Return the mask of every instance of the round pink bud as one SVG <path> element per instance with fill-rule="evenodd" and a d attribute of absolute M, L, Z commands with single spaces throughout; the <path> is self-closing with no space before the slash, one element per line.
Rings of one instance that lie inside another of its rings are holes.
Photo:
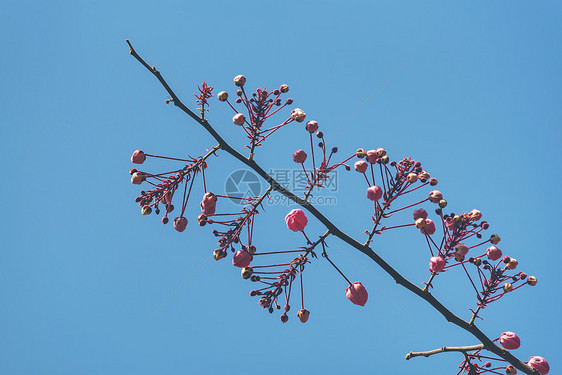
<path fill-rule="evenodd" d="M 426 219 L 422 218 L 418 218 L 415 222 L 416 227 L 419 229 L 421 229 L 425 227 L 426 223 Z"/>
<path fill-rule="evenodd" d="M 368 299 L 368 295 L 367 291 L 363 285 L 359 282 L 355 282 L 349 286 L 346 290 L 346 297 L 353 303 L 357 305 L 364 306 Z"/>
<path fill-rule="evenodd" d="M 297 150 L 297 151 L 293 153 L 293 158 L 294 162 L 299 163 L 304 163 L 307 157 L 307 155 L 304 150 L 300 149 L 302 150 Z"/>
<path fill-rule="evenodd" d="M 297 315 L 299 319 L 302 323 L 306 323 L 308 321 L 310 313 L 309 311 L 305 309 L 302 309 L 298 311 Z"/>
<path fill-rule="evenodd" d="M 504 284 L 503 287 L 504 292 L 507 293 L 511 292 L 513 290 L 513 286 L 512 284 L 507 282 L 507 283 Z"/>
<path fill-rule="evenodd" d="M 252 255 L 246 251 L 244 250 L 238 250 L 234 255 L 232 261 L 233 265 L 237 267 L 243 268 L 249 266 L 252 260 Z"/>
<path fill-rule="evenodd" d="M 499 243 L 501 240 L 500 236 L 496 234 L 493 234 L 490 238 L 490 242 L 495 245 Z"/>
<path fill-rule="evenodd" d="M 282 84 L 280 87 L 280 91 L 283 93 L 287 93 L 289 90 L 289 86 L 286 84 Z"/>
<path fill-rule="evenodd" d="M 515 333 L 511 332 L 503 332 L 500 336 L 500 340 L 499 338 L 500 343 L 505 349 L 512 350 L 518 349 L 520 346 L 520 339 Z"/>
<path fill-rule="evenodd" d="M 308 221 L 306 215 L 302 209 L 294 209 L 288 213 L 285 218 L 286 223 L 288 228 L 293 231 L 303 231 L 306 226 Z"/>
<path fill-rule="evenodd" d="M 539 371 L 541 375 L 547 375 L 550 369 L 548 362 L 542 357 L 538 356 L 533 356 L 529 358 L 528 365 L 533 368 Z"/>
<path fill-rule="evenodd" d="M 370 150 L 366 152 L 366 157 L 367 161 L 371 164 L 375 164 L 377 162 L 378 156 L 377 151 L 375 150 Z"/>
<path fill-rule="evenodd" d="M 235 77 L 234 80 L 235 85 L 240 87 L 244 85 L 246 83 L 246 79 L 243 75 L 239 75 Z"/>
<path fill-rule="evenodd" d="M 367 162 L 366 162 L 362 160 L 355 162 L 354 167 L 357 172 L 363 173 L 367 170 L 368 166 Z"/>
<path fill-rule="evenodd" d="M 364 149 L 360 148 L 356 151 L 356 156 L 359 158 L 364 158 L 366 155 L 366 151 L 365 153 Z"/>
<path fill-rule="evenodd" d="M 517 373 L 517 371 L 515 367 L 511 364 L 506 367 L 505 371 L 507 375 L 516 375 Z"/>
<path fill-rule="evenodd" d="M 245 118 L 243 114 L 239 113 L 233 117 L 233 123 L 237 125 L 243 125 L 245 122 Z"/>
<path fill-rule="evenodd" d="M 501 250 L 494 246 L 490 246 L 486 252 L 486 256 L 491 260 L 497 260 L 501 258 L 502 256 L 503 255 Z"/>
<path fill-rule="evenodd" d="M 383 193 L 382 188 L 379 188 L 381 187 L 374 185 L 376 186 L 372 186 L 367 189 L 367 198 L 373 201 L 377 201 L 382 197 Z"/>
<path fill-rule="evenodd" d="M 430 258 L 429 266 L 429 270 L 436 273 L 441 272 L 444 268 L 446 264 L 446 260 L 439 256 L 435 256 Z"/>
<path fill-rule="evenodd" d="M 141 150 L 135 150 L 131 157 L 131 162 L 137 164 L 141 164 L 145 161 L 146 157 L 145 153 Z"/>
<path fill-rule="evenodd" d="M 174 227 L 178 232 L 182 232 L 185 230 L 188 223 L 188 222 L 187 218 L 183 217 L 176 217 L 174 220 Z"/>
<path fill-rule="evenodd" d="M 436 230 L 434 222 L 430 219 L 425 219 L 425 223 L 424 227 L 419 231 L 423 234 L 432 235 L 434 234 Z"/>
<path fill-rule="evenodd" d="M 219 92 L 217 96 L 219 100 L 220 101 L 224 102 L 225 101 L 228 99 L 228 93 L 226 91 L 223 91 Z"/>
<path fill-rule="evenodd" d="M 509 259 L 511 260 L 507 263 L 506 267 L 511 270 L 514 270 L 518 265 L 518 261 L 516 259 L 512 258 Z"/>
<path fill-rule="evenodd" d="M 305 112 L 300 109 L 301 108 L 297 108 L 291 111 L 291 118 L 297 122 L 302 122 L 305 120 L 306 116 Z"/>
<path fill-rule="evenodd" d="M 376 150 L 378 158 L 385 156 L 386 154 L 386 150 L 383 148 L 379 148 Z"/>
<path fill-rule="evenodd" d="M 313 133 L 317 131 L 319 126 L 318 125 L 317 121 L 310 121 L 306 123 L 306 127 L 305 128 L 309 133 Z"/>
<path fill-rule="evenodd" d="M 408 182 L 413 183 L 414 183 L 418 180 L 418 176 L 417 174 L 412 172 L 413 173 L 409 173 L 407 177 Z"/>
<path fill-rule="evenodd" d="M 527 278 L 527 282 L 530 286 L 534 286 L 536 285 L 538 281 L 536 277 L 534 276 L 530 276 Z"/>
<path fill-rule="evenodd" d="M 473 221 L 477 221 L 481 219 L 482 218 L 482 214 L 479 210 L 475 209 L 473 209 L 469 214 L 471 218 Z"/>
<path fill-rule="evenodd" d="M 464 256 L 468 253 L 469 249 L 467 245 L 461 243 L 457 245 L 456 244 L 455 250 L 456 248 L 456 254 L 461 255 L 459 256 Z"/>
<path fill-rule="evenodd" d="M 439 203 L 439 201 L 443 199 L 443 196 L 441 192 L 437 190 L 433 190 L 435 191 L 430 192 L 429 196 L 429 200 L 433 203 Z"/>
<path fill-rule="evenodd" d="M 207 216 L 212 215 L 214 215 L 216 211 L 216 203 L 217 199 L 216 195 L 211 192 L 206 192 L 208 193 L 205 193 L 203 198 L 200 204 L 201 209 L 203 214 Z"/>
<path fill-rule="evenodd" d="M 414 220 L 416 220 L 420 218 L 426 219 L 428 217 L 428 213 L 424 209 L 420 208 L 421 209 L 417 209 L 413 212 L 413 216 Z"/>
<path fill-rule="evenodd" d="M 142 173 L 140 172 L 136 172 L 132 175 L 131 179 L 131 183 L 134 184 L 141 184 L 144 179 L 144 177 Z"/>
<path fill-rule="evenodd" d="M 419 179 L 423 182 L 428 179 L 430 178 L 430 174 L 427 171 L 423 170 L 418 175 Z"/>

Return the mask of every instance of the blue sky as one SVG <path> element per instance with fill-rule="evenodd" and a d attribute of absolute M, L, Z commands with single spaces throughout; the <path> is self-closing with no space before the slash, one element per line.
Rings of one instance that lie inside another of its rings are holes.
<path fill-rule="evenodd" d="M 354 306 L 345 299 L 345 281 L 323 260 L 314 261 L 305 272 L 305 295 L 312 318 L 303 326 L 293 315 L 287 324 L 261 310 L 248 293 L 252 287 L 228 261 L 209 261 L 216 244 L 210 228 L 195 225 L 201 186 L 188 206 L 190 225 L 181 235 L 152 215 L 142 218 L 134 201 L 139 189 L 129 183 L 130 154 L 136 149 L 167 156 L 201 155 L 215 142 L 180 111 L 164 103 L 166 96 L 159 83 L 130 56 L 124 40 L 128 38 L 149 63 L 158 67 L 185 103 L 195 108 L 192 94 L 203 81 L 233 94 L 232 77 L 246 74 L 249 89 L 289 84 L 291 97 L 325 132 L 329 146 L 338 146 L 344 156 L 359 148 L 385 147 L 392 158 L 415 157 L 437 178 L 453 212 L 480 209 L 502 240 L 502 250 L 519 260 L 521 269 L 540 278 L 536 288 L 523 288 L 486 309 L 481 328 L 491 336 L 507 331 L 518 332 L 523 344 L 516 354 L 525 361 L 531 355 L 544 355 L 555 374 L 562 364 L 556 349 L 560 333 L 559 249 L 561 167 L 557 156 L 561 143 L 561 5 L 557 2 L 447 2 L 287 1 L 270 4 L 258 1 L 169 2 L 5 2 L 0 19 L 3 40 L 0 61 L 2 65 L 0 149 L 4 174 L 0 290 L 0 372 L 8 374 L 115 374 L 242 373 L 266 371 L 272 374 L 339 373 L 453 374 L 461 358 L 453 353 L 404 361 L 405 353 L 448 345 L 476 344 L 475 340 L 442 319 L 430 306 L 403 290 L 366 257 L 330 238 L 330 255 L 351 279 L 363 282 L 371 296 L 365 308 Z M 355 172 L 340 171 L 336 205 L 322 207 L 328 217 L 358 239 L 370 224 L 370 207 L 364 196 L 364 183 Z M 418 285 L 427 279 L 427 249 L 418 233 L 405 231 L 378 238 L 374 246 L 379 254 Z M 271 250 L 303 246 L 302 237 L 287 230 L 282 219 L 292 207 L 271 204 L 256 220 L 255 244 Z M 267 169 L 295 168 L 290 154 L 307 145 L 306 133 L 297 126 L 281 130 L 255 157 Z M 434 293 L 465 319 L 475 301 L 464 279 L 446 274 L 439 279 Z M 244 136 L 231 122 L 232 113 L 214 99 L 209 118 L 233 145 L 244 145 Z M 242 166 L 222 152 L 209 170 L 207 184 L 220 193 L 229 174 Z M 325 230 L 312 219 L 306 232 L 315 237 Z M 172 164 L 152 161 L 145 167 L 163 171 Z"/>

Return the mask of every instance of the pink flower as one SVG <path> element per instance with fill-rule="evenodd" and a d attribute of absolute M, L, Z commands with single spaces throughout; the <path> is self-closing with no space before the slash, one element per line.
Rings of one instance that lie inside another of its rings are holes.
<path fill-rule="evenodd" d="M 489 259 L 493 261 L 495 261 L 501 258 L 502 256 L 502 252 L 500 249 L 495 246 L 490 246 L 487 250 L 486 254 Z"/>
<path fill-rule="evenodd" d="M 364 306 L 368 299 L 368 295 L 367 291 L 363 285 L 359 282 L 355 282 L 349 286 L 346 290 L 346 297 L 353 303 L 357 305 Z"/>
<path fill-rule="evenodd" d="M 141 164 L 145 161 L 146 157 L 145 153 L 141 150 L 135 150 L 131 157 L 131 162 L 137 164 Z"/>
<path fill-rule="evenodd" d="M 413 216 L 414 220 L 418 220 L 420 218 L 427 219 L 428 215 L 428 213 L 423 208 L 419 208 L 421 209 L 418 209 L 413 212 Z"/>
<path fill-rule="evenodd" d="M 503 332 L 500 336 L 499 340 L 501 345 L 506 349 L 511 350 L 518 349 L 520 346 L 520 339 L 515 333 L 511 332 Z"/>
<path fill-rule="evenodd" d="M 439 256 L 435 256 L 430 258 L 429 267 L 430 265 L 430 271 L 437 273 L 442 271 L 446 264 L 446 260 Z"/>
<path fill-rule="evenodd" d="M 431 235 L 435 233 L 436 230 L 434 222 L 430 219 L 425 219 L 425 226 L 419 230 L 423 234 Z"/>
<path fill-rule="evenodd" d="M 293 231 L 303 231 L 306 226 L 308 221 L 306 215 L 302 209 L 294 209 L 288 213 L 285 218 L 286 223 L 288 228 Z"/>
<path fill-rule="evenodd" d="M 542 374 L 540 375 L 547 375 L 550 369 L 549 365 L 546 360 L 542 357 L 538 356 L 533 356 L 529 358 L 528 365 L 533 368 L 537 370 Z"/>
<path fill-rule="evenodd" d="M 252 255 L 248 252 L 244 250 L 238 250 L 234 255 L 232 261 L 233 265 L 237 267 L 243 268 L 249 266 L 252 260 Z"/>
<path fill-rule="evenodd" d="M 234 78 L 234 82 L 236 86 L 242 86 L 246 83 L 246 79 L 243 75 L 239 75 Z"/>
<path fill-rule="evenodd" d="M 297 109 L 292 110 L 291 114 L 291 118 L 297 122 L 303 122 L 306 117 L 306 113 L 299 108 L 295 108 Z"/>
<path fill-rule="evenodd" d="M 304 150 L 300 149 L 302 150 L 298 150 L 294 153 L 293 154 L 293 160 L 297 163 L 304 163 L 307 157 L 307 155 Z"/>
<path fill-rule="evenodd" d="M 376 163 L 378 158 L 378 154 L 376 150 L 370 150 L 366 152 L 366 157 L 367 161 L 371 164 L 375 164 Z"/>
<path fill-rule="evenodd" d="M 188 223 L 188 222 L 187 218 L 183 217 L 176 217 L 174 220 L 174 227 L 178 232 L 182 232 L 185 230 Z"/>
<path fill-rule="evenodd" d="M 468 253 L 469 249 L 467 245 L 460 243 L 455 247 L 456 249 L 456 254 L 460 256 L 464 256 Z"/>
<path fill-rule="evenodd" d="M 317 121 L 310 121 L 306 123 L 306 127 L 305 128 L 309 133 L 313 133 L 317 131 L 319 126 L 318 125 Z"/>
<path fill-rule="evenodd" d="M 443 196 L 441 192 L 437 190 L 433 190 L 435 191 L 430 192 L 429 196 L 429 200 L 433 203 L 439 203 L 443 198 Z"/>
<path fill-rule="evenodd" d="M 368 168 L 368 164 L 365 161 L 361 160 L 356 162 L 355 161 L 354 167 L 356 171 L 360 173 L 364 173 L 367 169 Z"/>
<path fill-rule="evenodd" d="M 233 123 L 237 125 L 243 125 L 245 121 L 245 118 L 243 114 L 241 113 L 237 113 L 233 118 Z"/>
<path fill-rule="evenodd" d="M 376 186 L 372 186 L 367 189 L 367 198 L 373 201 L 377 201 L 382 197 L 383 193 L 382 189 L 378 186 L 374 185 Z"/>
<path fill-rule="evenodd" d="M 211 192 L 206 192 L 203 198 L 203 199 L 200 204 L 201 209 L 203 214 L 208 216 L 210 215 L 214 215 L 216 211 L 216 203 L 217 199 L 216 195 Z"/>

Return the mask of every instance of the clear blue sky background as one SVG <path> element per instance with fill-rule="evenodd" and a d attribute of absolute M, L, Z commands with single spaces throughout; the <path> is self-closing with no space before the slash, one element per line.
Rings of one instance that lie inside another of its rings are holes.
<path fill-rule="evenodd" d="M 403 289 L 364 256 L 330 239 L 330 254 L 351 279 L 363 281 L 371 296 L 364 309 L 351 304 L 344 298 L 345 283 L 325 261 L 315 261 L 305 272 L 307 305 L 312 318 L 305 326 L 292 315 L 287 324 L 261 310 L 248 293 L 252 286 L 227 262 L 209 261 L 216 242 L 209 229 L 194 226 L 201 185 L 188 207 L 190 226 L 181 235 L 152 216 L 142 217 L 134 201 L 139 189 L 129 183 L 130 153 L 137 148 L 171 156 L 200 155 L 215 142 L 177 109 L 164 104 L 165 93 L 153 77 L 130 56 L 124 41 L 128 37 L 151 64 L 156 65 L 186 102 L 195 109 L 191 94 L 202 81 L 233 93 L 232 77 L 245 73 L 250 88 L 289 84 L 296 105 L 318 121 L 333 145 L 347 155 L 359 147 L 385 147 L 393 158 L 413 155 L 437 178 L 452 211 L 459 212 L 479 208 L 503 240 L 500 248 L 520 261 L 520 268 L 540 278 L 536 288 L 524 288 L 487 308 L 480 326 L 493 337 L 507 330 L 518 332 L 524 345 L 515 353 L 525 360 L 532 354 L 549 359 L 553 374 L 560 372 L 560 219 L 561 73 L 561 4 L 557 2 L 485 2 L 261 1 L 165 2 L 143 1 L 55 1 L 4 2 L 1 14 L 0 156 L 3 170 L 0 267 L 0 374 L 245 374 L 266 371 L 271 374 L 349 373 L 454 374 L 461 358 L 454 354 L 404 361 L 407 351 L 478 343 Z M 422 237 L 412 229 L 377 238 L 375 248 L 385 259 L 419 285 L 427 279 L 427 252 Z M 365 184 L 355 172 L 341 173 L 337 206 L 324 207 L 328 217 L 358 239 L 369 224 L 370 207 L 364 196 Z M 283 218 L 290 207 L 271 206 L 256 222 L 255 243 L 265 250 L 303 246 L 302 237 L 285 229 Z M 290 153 L 306 146 L 307 136 L 298 125 L 284 129 L 256 157 L 267 168 L 294 168 Z M 466 281 L 452 273 L 440 276 L 434 293 L 465 319 L 475 300 Z M 215 100 L 209 117 L 233 144 L 243 144 L 245 138 L 229 119 L 233 115 Z M 222 192 L 226 175 L 241 166 L 224 154 L 213 160 L 208 183 L 215 192 Z M 307 233 L 316 236 L 324 230 L 312 219 Z M 162 171 L 174 164 L 152 163 L 146 167 Z M 389 78 L 393 78 L 360 111 L 356 112 Z"/>

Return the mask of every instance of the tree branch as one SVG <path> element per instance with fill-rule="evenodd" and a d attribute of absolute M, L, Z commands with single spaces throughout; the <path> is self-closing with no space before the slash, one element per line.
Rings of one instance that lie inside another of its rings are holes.
<path fill-rule="evenodd" d="M 368 243 L 362 244 L 339 229 L 312 204 L 296 195 L 291 191 L 285 188 L 266 172 L 251 158 L 247 158 L 231 147 L 216 131 L 207 120 L 201 118 L 183 104 L 155 67 L 148 64 L 137 54 L 129 40 L 125 40 L 130 49 L 130 54 L 155 76 L 167 92 L 175 106 L 179 108 L 203 127 L 219 144 L 220 148 L 234 157 L 253 170 L 269 184 L 273 190 L 280 193 L 301 206 L 324 225 L 331 234 L 368 256 L 399 284 L 426 301 L 438 311 L 448 321 L 469 332 L 483 344 L 485 349 L 490 351 L 507 361 L 515 367 L 527 374 L 534 375 L 541 375 L 538 371 L 533 369 L 507 351 L 498 346 L 474 325 L 469 323 L 455 315 L 442 304 L 427 290 L 423 290 L 405 278 L 372 250 Z"/>
<path fill-rule="evenodd" d="M 473 351 L 484 349 L 483 343 L 478 345 L 458 347 L 443 347 L 429 351 L 423 352 L 412 352 L 408 353 L 405 357 L 406 360 L 416 357 L 421 356 L 428 357 L 435 354 L 446 352 L 458 352 L 465 353 Z"/>

